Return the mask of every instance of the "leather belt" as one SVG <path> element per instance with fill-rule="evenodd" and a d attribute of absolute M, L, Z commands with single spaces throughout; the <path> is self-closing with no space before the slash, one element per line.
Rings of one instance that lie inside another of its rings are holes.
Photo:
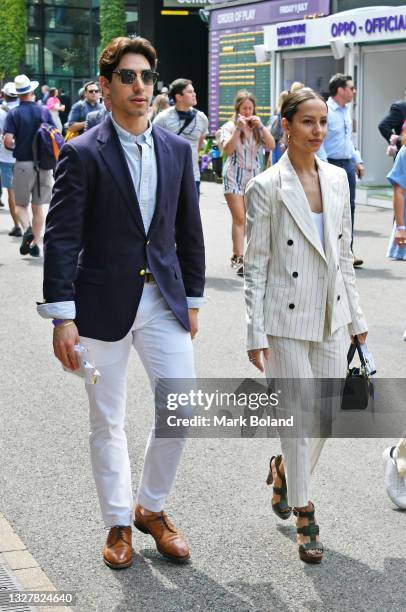
<path fill-rule="evenodd" d="M 145 283 L 154 283 L 156 282 L 154 278 L 152 273 L 150 272 L 146 272 L 145 277 L 144 275 Z"/>

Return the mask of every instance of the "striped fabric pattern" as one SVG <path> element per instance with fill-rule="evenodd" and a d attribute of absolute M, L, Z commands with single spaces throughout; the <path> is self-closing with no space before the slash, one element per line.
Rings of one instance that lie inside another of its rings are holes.
<path fill-rule="evenodd" d="M 350 334 L 366 332 L 367 326 L 359 302 L 350 248 L 351 236 L 351 224 L 348 181 L 344 170 L 317 159 L 323 203 L 323 214 L 325 237 L 325 250 L 321 243 L 304 190 L 286 152 L 278 163 L 250 181 L 245 194 L 247 209 L 247 247 L 244 259 L 245 293 L 247 316 L 247 349 L 268 347 L 267 335 L 318 342 L 323 341 L 326 321 L 329 336 L 342 326 L 348 325 Z"/>

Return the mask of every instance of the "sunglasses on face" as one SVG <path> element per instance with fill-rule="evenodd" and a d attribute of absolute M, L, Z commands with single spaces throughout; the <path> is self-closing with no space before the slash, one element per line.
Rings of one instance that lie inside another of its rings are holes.
<path fill-rule="evenodd" d="M 121 69 L 117 70 L 114 70 L 113 73 L 118 75 L 123 85 L 132 85 L 135 81 L 138 75 L 140 77 L 144 85 L 155 85 L 159 76 L 158 73 L 148 69 L 137 72 L 131 69 Z"/>
<path fill-rule="evenodd" d="M 99 90 L 98 89 L 95 89 L 91 90 L 87 90 L 87 92 L 92 94 L 95 93 L 99 93 Z"/>

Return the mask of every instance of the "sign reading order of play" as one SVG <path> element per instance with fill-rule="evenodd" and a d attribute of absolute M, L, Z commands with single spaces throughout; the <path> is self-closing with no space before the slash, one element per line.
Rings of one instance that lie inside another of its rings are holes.
<path fill-rule="evenodd" d="M 394 7 L 375 10 L 371 7 L 364 10 L 339 13 L 324 18 L 269 25 L 264 28 L 264 40 L 267 50 L 274 51 L 309 47 L 328 46 L 331 39 L 345 37 L 347 42 L 375 42 L 395 39 L 406 38 L 406 6 L 404 7 Z"/>

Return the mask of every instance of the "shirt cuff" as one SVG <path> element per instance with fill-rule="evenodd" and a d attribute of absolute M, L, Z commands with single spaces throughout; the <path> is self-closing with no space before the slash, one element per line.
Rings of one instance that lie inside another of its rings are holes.
<path fill-rule="evenodd" d="M 76 316 L 76 310 L 74 301 L 63 301 L 65 302 L 43 303 L 37 305 L 37 311 L 39 315 L 43 318 L 48 319 L 54 318 L 59 319 L 69 319 L 74 320 Z"/>
<path fill-rule="evenodd" d="M 202 297 L 187 297 L 187 303 L 188 309 L 195 308 L 199 308 L 207 302 L 206 298 Z"/>
<path fill-rule="evenodd" d="M 360 154 L 359 151 L 356 150 L 354 153 L 352 158 L 356 165 L 361 164 L 363 164 L 363 162 Z"/>

